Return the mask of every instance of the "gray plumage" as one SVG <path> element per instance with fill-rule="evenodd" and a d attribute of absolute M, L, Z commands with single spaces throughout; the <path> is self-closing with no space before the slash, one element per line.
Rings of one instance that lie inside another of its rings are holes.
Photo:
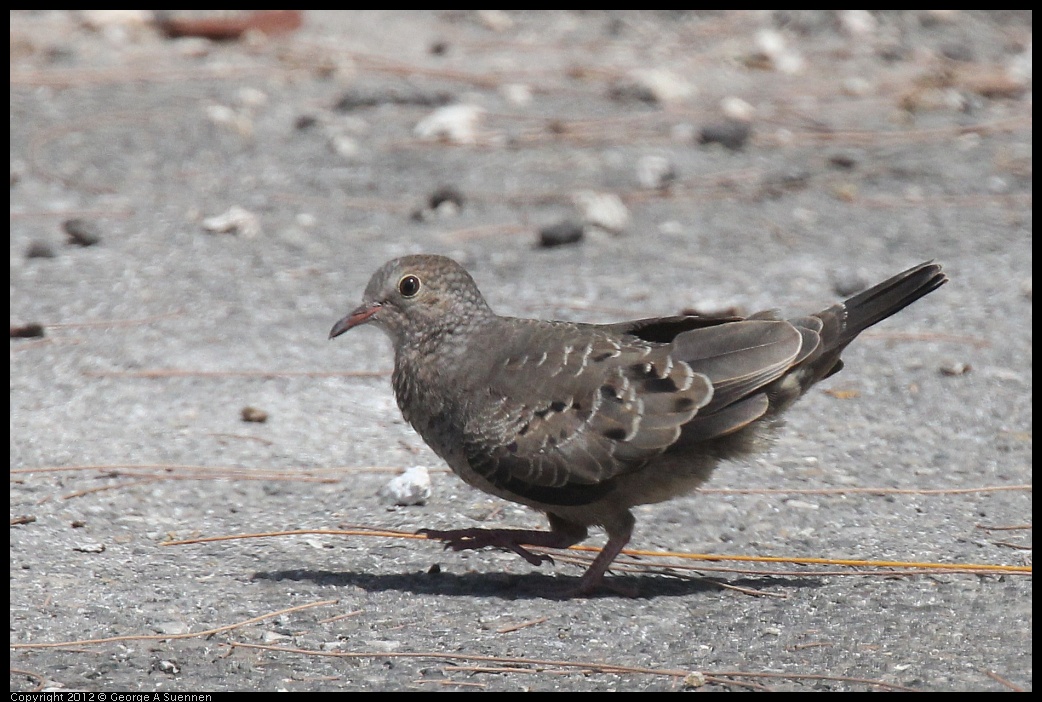
<path fill-rule="evenodd" d="M 864 329 L 892 315 L 947 282 L 938 264 L 923 263 L 816 314 L 786 320 L 769 311 L 746 318 L 661 317 L 604 325 L 544 321 L 497 316 L 488 306 L 470 275 L 457 263 L 442 256 L 418 255 L 391 260 L 371 277 L 361 305 L 332 327 L 330 339 L 360 324 L 373 323 L 390 337 L 396 354 L 392 382 L 400 411 L 432 449 L 466 482 L 484 491 L 545 512 L 552 531 L 477 529 L 425 532 L 457 550 L 495 546 L 512 550 L 536 565 L 549 558 L 525 550 L 524 545 L 563 548 L 585 539 L 589 525 L 605 527 L 609 541 L 579 582 L 578 593 L 592 592 L 633 532 L 632 506 L 662 501 L 690 491 L 706 480 L 717 462 L 758 450 L 765 428 L 813 384 L 841 369 L 840 353 Z"/>

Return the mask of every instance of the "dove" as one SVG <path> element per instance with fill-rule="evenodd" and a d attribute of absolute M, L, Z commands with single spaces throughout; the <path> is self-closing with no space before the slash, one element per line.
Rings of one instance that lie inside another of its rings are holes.
<path fill-rule="evenodd" d="M 571 594 L 589 595 L 601 586 L 607 569 L 632 537 L 635 521 L 631 508 L 687 494 L 707 480 L 717 464 L 761 452 L 780 423 L 779 418 L 808 388 L 843 369 L 842 352 L 859 334 L 948 282 L 939 264 L 924 262 L 819 312 L 786 319 L 774 310 L 743 317 L 663 316 L 603 325 L 499 316 L 489 307 L 470 274 L 453 259 L 435 255 L 410 255 L 386 262 L 369 280 L 361 304 L 333 325 L 331 339 L 362 325 L 376 326 L 388 336 L 394 349 L 393 390 L 403 417 L 464 482 L 489 494 L 536 509 L 548 517 L 550 530 L 468 528 L 420 532 L 454 550 L 496 547 L 512 551 L 536 566 L 552 559 L 525 547 L 566 548 L 587 539 L 589 527 L 603 527 L 608 539 Z"/>

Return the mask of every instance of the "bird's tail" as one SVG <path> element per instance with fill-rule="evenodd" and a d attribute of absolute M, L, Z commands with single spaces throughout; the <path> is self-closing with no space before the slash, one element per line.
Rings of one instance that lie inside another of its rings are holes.
<path fill-rule="evenodd" d="M 815 332 L 819 340 L 817 344 L 805 347 L 806 358 L 798 359 L 795 365 L 802 392 L 815 383 L 838 372 L 844 366 L 840 356 L 847 345 L 866 329 L 893 315 L 944 284 L 948 279 L 938 264 L 925 262 L 896 275 L 846 300 L 807 317 L 790 320 L 804 335 L 809 330 Z"/>
<path fill-rule="evenodd" d="M 842 302 L 813 315 L 822 321 L 823 327 L 820 333 L 824 351 L 841 350 L 864 330 L 893 315 L 944 284 L 948 280 L 939 265 L 932 262 L 926 262 L 898 274 Z"/>

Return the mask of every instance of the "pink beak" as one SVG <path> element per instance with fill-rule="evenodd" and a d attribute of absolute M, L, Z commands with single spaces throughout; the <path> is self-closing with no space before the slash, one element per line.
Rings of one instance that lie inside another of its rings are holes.
<path fill-rule="evenodd" d="M 357 308 L 336 323 L 331 330 L 328 339 L 332 339 L 346 332 L 352 328 L 368 322 L 373 315 L 378 312 L 381 306 L 378 302 L 367 306 L 363 305 Z"/>

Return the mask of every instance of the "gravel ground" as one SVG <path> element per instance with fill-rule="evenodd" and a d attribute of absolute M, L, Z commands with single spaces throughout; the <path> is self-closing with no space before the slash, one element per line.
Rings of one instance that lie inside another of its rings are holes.
<path fill-rule="evenodd" d="M 369 275 L 388 258 L 417 251 L 450 254 L 468 266 L 494 308 L 505 314 L 601 322 L 678 312 L 682 309 L 809 312 L 924 259 L 941 261 L 952 282 L 861 338 L 846 353 L 846 369 L 803 400 L 768 454 L 721 467 L 702 493 L 639 509 L 632 548 L 713 554 L 1030 565 L 1032 180 L 1031 14 L 1022 12 L 712 12 L 698 13 L 308 12 L 298 32 L 226 42 L 163 37 L 146 17 L 16 11 L 11 16 L 11 311 L 12 337 L 11 344 L 11 689 L 118 691 L 284 690 L 701 690 L 1032 689 L 1031 580 L 1029 573 L 914 572 L 889 575 L 833 566 L 645 559 L 611 577 L 636 598 L 612 592 L 567 601 L 546 594 L 584 568 L 563 558 L 541 569 L 495 550 L 454 554 L 424 541 L 321 533 L 169 546 L 171 540 L 289 530 L 449 528 L 468 525 L 545 527 L 541 515 L 472 490 L 454 477 L 401 419 L 388 384 L 390 345 L 373 329 L 326 341 L 330 325 L 357 304 Z M 393 475 L 414 464 L 431 470 L 432 493 L 423 506 L 394 507 L 377 493 Z M 577 243 L 540 247 L 540 229 L 568 222 Z M 266 422 L 243 420 L 246 406 L 266 413 Z"/>

